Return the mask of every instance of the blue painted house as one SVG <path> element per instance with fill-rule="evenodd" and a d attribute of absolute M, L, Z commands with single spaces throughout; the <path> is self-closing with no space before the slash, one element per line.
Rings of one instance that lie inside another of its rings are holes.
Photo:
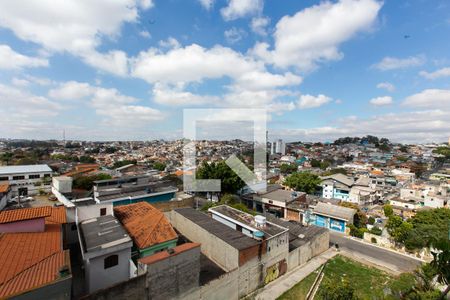
<path fill-rule="evenodd" d="M 319 202 L 311 213 L 311 215 L 309 218 L 309 223 L 317 226 L 341 232 L 346 232 L 349 224 L 353 224 L 354 215 L 356 214 L 356 210 L 351 208 L 344 207 L 328 203 Z"/>

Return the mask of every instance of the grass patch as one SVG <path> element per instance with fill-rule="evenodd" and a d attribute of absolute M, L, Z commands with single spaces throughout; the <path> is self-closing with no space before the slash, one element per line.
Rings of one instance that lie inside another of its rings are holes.
<path fill-rule="evenodd" d="M 277 300 L 304 300 L 309 290 L 317 276 L 319 271 L 319 269 L 310 274 L 306 277 L 300 282 L 277 298 Z"/>
<path fill-rule="evenodd" d="M 382 299 L 386 298 L 386 294 L 391 292 L 395 293 L 407 290 L 413 286 L 414 278 L 412 274 L 406 273 L 396 277 L 378 269 L 370 267 L 339 255 L 328 261 L 324 269 L 324 276 L 322 284 L 327 283 L 332 284 L 341 280 L 345 279 L 354 287 L 356 296 L 360 299 Z M 277 299 L 285 300 L 290 299 L 304 299 L 319 271 L 315 271 Z M 320 300 L 319 294 L 320 288 L 315 298 Z"/>

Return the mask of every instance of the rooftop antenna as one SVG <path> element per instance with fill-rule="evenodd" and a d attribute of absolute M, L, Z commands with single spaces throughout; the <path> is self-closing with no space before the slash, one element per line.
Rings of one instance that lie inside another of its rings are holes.
<path fill-rule="evenodd" d="M 65 146 L 66 144 L 66 140 L 65 133 L 65 129 L 63 129 L 63 142 Z"/>

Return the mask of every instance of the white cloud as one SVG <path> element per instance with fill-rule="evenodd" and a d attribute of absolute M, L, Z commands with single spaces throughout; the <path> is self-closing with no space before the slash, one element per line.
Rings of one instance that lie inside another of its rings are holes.
<path fill-rule="evenodd" d="M 160 47 L 164 48 L 173 49 L 180 48 L 181 45 L 180 44 L 175 38 L 171 37 L 170 37 L 165 40 L 162 40 L 158 43 Z"/>
<path fill-rule="evenodd" d="M 152 6 L 152 1 L 144 0 L 117 0 L 113 1 L 105 0 L 94 1 L 84 0 L 75 0 L 59 1 L 45 0 L 39 1 L 27 0 L 21 1 L 0 1 L 0 27 L 11 29 L 17 37 L 23 40 L 33 42 L 43 46 L 47 51 L 56 52 L 66 51 L 81 58 L 87 63 L 97 68 L 123 76 L 126 66 L 123 52 L 113 51 L 107 54 L 97 53 L 96 48 L 100 45 L 103 38 L 118 38 L 122 24 L 126 22 L 136 22 L 138 18 L 138 8 L 146 9 Z M 115 64 L 111 67 L 105 62 L 111 59 Z"/>
<path fill-rule="evenodd" d="M 388 96 L 384 96 L 380 97 L 373 98 L 368 102 L 372 105 L 377 106 L 382 106 L 391 105 L 393 102 L 392 97 Z"/>
<path fill-rule="evenodd" d="M 221 13 L 224 20 L 229 21 L 244 17 L 251 15 L 256 15 L 262 12 L 263 6 L 264 5 L 263 0 L 229 0 L 227 6 L 221 9 Z"/>
<path fill-rule="evenodd" d="M 399 69 L 403 69 L 406 68 L 419 66 L 424 64 L 426 60 L 425 56 L 421 55 L 417 55 L 419 56 L 412 56 L 405 58 L 385 57 L 379 62 L 373 65 L 373 67 L 379 70 L 384 71 Z"/>
<path fill-rule="evenodd" d="M 198 0 L 198 1 L 202 6 L 204 8 L 207 10 L 210 10 L 213 6 L 215 1 L 213 0 Z"/>
<path fill-rule="evenodd" d="M 267 34 L 266 28 L 269 24 L 270 22 L 270 18 L 266 17 L 256 17 L 252 19 L 250 26 L 251 30 L 255 33 L 262 36 L 266 36 Z"/>
<path fill-rule="evenodd" d="M 306 94 L 308 95 L 301 95 L 299 100 L 298 101 L 297 106 L 299 109 L 303 109 L 316 108 L 326 104 L 332 101 L 333 100 L 329 97 L 322 94 L 321 94 L 317 96 L 310 95 Z"/>
<path fill-rule="evenodd" d="M 233 44 L 239 41 L 244 37 L 246 36 L 246 32 L 242 29 L 239 29 L 235 27 L 232 28 L 224 32 L 224 36 L 226 40 L 229 44 Z"/>
<path fill-rule="evenodd" d="M 153 0 L 139 0 L 139 2 L 138 3 L 141 8 L 145 10 L 153 7 L 154 5 Z"/>
<path fill-rule="evenodd" d="M 151 38 L 151 34 L 147 31 L 145 30 L 143 30 L 139 32 L 139 35 L 142 37 L 149 39 Z"/>
<path fill-rule="evenodd" d="M 418 108 L 441 108 L 445 109 L 450 110 L 450 90 L 438 89 L 426 89 L 419 93 L 410 96 L 405 99 L 402 104 L 406 106 Z"/>
<path fill-rule="evenodd" d="M 27 80 L 23 79 L 14 77 L 11 81 L 11 83 L 15 86 L 21 87 L 25 87 L 29 85 L 31 83 Z"/>
<path fill-rule="evenodd" d="M 302 77 L 301 77 L 290 72 L 283 74 L 274 74 L 266 72 L 260 71 L 253 71 L 251 72 L 246 72 L 241 75 L 237 77 L 235 85 L 240 87 L 244 89 L 255 90 L 262 90 L 292 86 L 299 85 L 302 81 Z"/>
<path fill-rule="evenodd" d="M 48 60 L 43 58 L 26 56 L 16 52 L 7 45 L 0 45 L 0 69 L 7 69 L 11 70 L 32 67 L 44 67 L 48 66 Z"/>
<path fill-rule="evenodd" d="M 150 83 L 163 82 L 169 83 L 188 82 L 199 82 L 206 78 L 220 78 L 224 76 L 235 78 L 246 72 L 257 70 L 264 70 L 264 65 L 233 50 L 222 46 L 215 46 L 209 50 L 195 44 L 192 45 L 181 48 L 172 49 L 165 53 L 155 49 L 150 49 L 145 52 L 141 52 L 137 57 L 132 60 L 132 75 L 145 80 Z"/>
<path fill-rule="evenodd" d="M 59 111 L 63 109 L 61 105 L 44 97 L 35 95 L 25 90 L 1 84 L 0 85 L 0 113 L 4 116 L 14 116 L 17 118 L 21 118 L 30 119 L 36 117 L 42 117 L 55 116 L 59 114 Z"/>
<path fill-rule="evenodd" d="M 443 137 L 447 137 L 450 130 L 450 111 L 436 110 L 421 111 L 398 113 L 393 113 L 366 118 L 350 117 L 338 119 L 334 126 L 330 126 L 284 130 L 277 132 L 271 132 L 288 140 L 317 141 L 330 141 L 343 136 L 364 136 L 368 134 L 378 136 L 386 137 L 394 141 L 400 142 L 423 143 L 441 141 Z"/>
<path fill-rule="evenodd" d="M 443 77 L 450 77 L 450 67 L 446 67 L 432 72 L 421 71 L 419 74 L 423 77 L 429 79 L 435 79 Z"/>
<path fill-rule="evenodd" d="M 176 106 L 185 106 L 205 104 L 215 104 L 219 101 L 219 97 L 215 96 L 207 96 L 197 95 L 187 91 L 184 91 L 182 88 L 172 87 L 162 84 L 155 84 L 153 90 L 153 97 L 154 101 L 160 104 Z"/>
<path fill-rule="evenodd" d="M 274 35 L 275 43 L 273 50 L 269 50 L 269 45 L 266 43 L 257 43 L 251 53 L 279 67 L 284 67 L 295 66 L 299 69 L 305 71 L 313 69 L 321 62 L 337 60 L 341 59 L 343 55 L 338 48 L 340 44 L 348 40 L 359 32 L 369 30 L 374 22 L 383 3 L 374 0 L 342 0 L 336 3 L 326 2 L 304 9 L 292 16 L 285 16 L 277 23 Z"/>
<path fill-rule="evenodd" d="M 380 83 L 379 83 L 375 86 L 379 89 L 383 89 L 388 91 L 391 92 L 395 91 L 395 86 L 392 84 L 388 82 L 382 82 Z"/>
<path fill-rule="evenodd" d="M 75 100 L 85 98 L 91 95 L 94 89 L 87 83 L 82 83 L 74 81 L 71 81 L 60 84 L 58 88 L 50 90 L 48 94 L 52 98 L 62 100 Z"/>

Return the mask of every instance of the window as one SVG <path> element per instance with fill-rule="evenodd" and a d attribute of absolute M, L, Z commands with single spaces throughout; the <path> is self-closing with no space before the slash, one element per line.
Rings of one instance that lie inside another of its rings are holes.
<path fill-rule="evenodd" d="M 0 177 L 0 181 L 8 181 L 9 179 L 9 177 L 7 176 L 3 176 L 5 177 Z"/>
<path fill-rule="evenodd" d="M 30 176 L 29 174 L 29 179 L 39 179 L 40 177 L 40 175 L 38 174 L 31 174 Z"/>
<path fill-rule="evenodd" d="M 100 211 L 100 216 L 105 216 L 106 214 L 106 208 L 101 208 Z"/>
<path fill-rule="evenodd" d="M 104 269 L 107 269 L 115 266 L 118 265 L 118 255 L 113 255 L 106 257 L 104 260 Z"/>
<path fill-rule="evenodd" d="M 13 176 L 13 180 L 21 180 L 25 179 L 25 176 Z"/>

